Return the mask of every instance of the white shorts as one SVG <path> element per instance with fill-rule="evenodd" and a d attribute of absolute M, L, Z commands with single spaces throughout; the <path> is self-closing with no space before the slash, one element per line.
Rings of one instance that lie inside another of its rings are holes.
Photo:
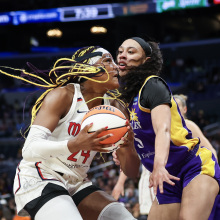
<path fill-rule="evenodd" d="M 155 199 L 155 194 L 154 196 L 153 188 L 149 188 L 149 178 L 151 173 L 142 165 L 142 171 L 141 176 L 139 182 L 139 195 L 140 213 L 142 215 L 148 215 L 154 199 Z"/>
<path fill-rule="evenodd" d="M 70 196 L 73 196 L 77 192 L 93 184 L 92 182 L 87 180 L 80 180 L 75 177 L 71 177 L 60 174 L 52 170 L 47 169 L 47 170 L 40 168 L 37 166 L 32 166 L 18 165 L 15 176 L 13 189 L 15 197 L 15 202 L 17 207 L 17 211 L 19 215 L 25 215 L 28 213 L 23 209 L 25 205 L 31 201 L 41 196 L 44 189 L 49 183 L 55 184 L 60 186 L 67 190 Z"/>

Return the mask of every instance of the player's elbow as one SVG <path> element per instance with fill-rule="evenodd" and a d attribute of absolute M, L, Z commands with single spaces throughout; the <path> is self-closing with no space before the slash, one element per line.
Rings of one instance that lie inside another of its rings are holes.
<path fill-rule="evenodd" d="M 44 156 L 40 155 L 39 154 L 34 151 L 36 151 L 35 148 L 36 148 L 40 145 L 38 143 L 32 142 L 33 143 L 28 143 L 28 145 L 24 145 L 23 149 L 22 150 L 22 156 L 24 160 L 29 161 L 34 161 L 38 160 L 47 159 Z"/>

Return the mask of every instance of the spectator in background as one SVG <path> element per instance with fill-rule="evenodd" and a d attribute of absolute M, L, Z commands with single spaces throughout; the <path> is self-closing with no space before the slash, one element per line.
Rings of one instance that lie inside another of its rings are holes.
<path fill-rule="evenodd" d="M 215 155 L 216 159 L 218 159 L 216 151 L 213 147 L 209 141 L 204 135 L 199 127 L 192 121 L 188 119 L 187 118 L 187 106 L 186 102 L 188 98 L 186 95 L 181 94 L 177 94 L 173 96 L 175 99 L 179 107 L 181 113 L 185 120 L 187 128 L 188 128 L 191 130 L 193 138 L 194 137 L 199 137 L 200 139 L 200 145 L 203 146 L 207 147 L 210 151 L 211 150 L 214 155 Z"/>
<path fill-rule="evenodd" d="M 188 129 L 190 129 L 192 133 L 193 137 L 199 137 L 200 139 L 200 145 L 206 147 L 210 150 L 212 151 L 218 161 L 218 157 L 216 151 L 213 147 L 209 141 L 204 135 L 198 126 L 192 121 L 188 119 L 187 118 L 187 104 L 186 102 L 188 98 L 186 95 L 181 94 L 177 94 L 173 96 L 178 104 L 180 111 L 184 118 Z M 210 215 L 209 220 L 219 220 L 220 218 L 220 213 L 219 209 L 220 205 L 220 197 L 219 194 L 216 198 L 212 211 Z"/>
<path fill-rule="evenodd" d="M 4 217 L 3 208 L 1 204 L 0 203 L 0 220 L 8 220 Z"/>

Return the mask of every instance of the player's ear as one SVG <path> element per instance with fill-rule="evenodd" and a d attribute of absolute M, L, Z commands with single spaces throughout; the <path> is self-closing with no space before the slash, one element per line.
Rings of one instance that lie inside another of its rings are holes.
<path fill-rule="evenodd" d="M 146 57 L 144 60 L 143 65 L 149 58 L 150 60 L 150 57 Z"/>
<path fill-rule="evenodd" d="M 187 109 L 186 105 L 183 109 L 184 113 L 185 115 L 187 111 Z"/>

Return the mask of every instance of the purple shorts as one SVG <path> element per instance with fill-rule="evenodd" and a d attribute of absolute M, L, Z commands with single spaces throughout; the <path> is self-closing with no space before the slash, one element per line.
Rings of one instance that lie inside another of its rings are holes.
<path fill-rule="evenodd" d="M 216 179 L 220 187 L 220 168 L 218 163 L 215 157 L 211 152 L 211 151 L 204 147 L 199 146 L 196 146 L 189 154 L 185 160 L 177 167 L 173 171 L 169 171 L 170 174 L 178 177 L 181 179 L 178 181 L 173 181 L 175 182 L 175 186 L 173 186 L 165 182 L 164 181 L 163 187 L 164 185 L 164 192 L 165 193 L 161 194 L 158 188 L 157 195 L 157 199 L 159 204 L 181 203 L 181 200 L 183 188 L 187 186 L 194 178 L 200 174 L 203 174 L 208 175 Z"/>
<path fill-rule="evenodd" d="M 212 211 L 208 220 L 219 220 L 220 218 L 220 195 L 218 195 L 215 200 L 215 201 Z"/>

